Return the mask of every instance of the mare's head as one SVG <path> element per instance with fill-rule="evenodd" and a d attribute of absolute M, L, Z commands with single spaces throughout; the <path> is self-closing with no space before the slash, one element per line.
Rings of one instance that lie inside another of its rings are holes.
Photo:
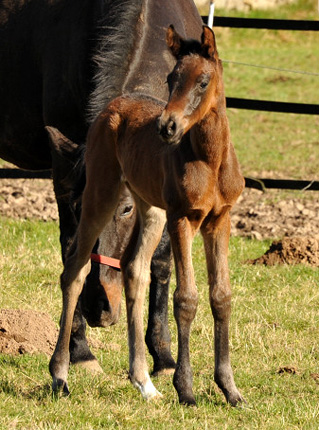
<path fill-rule="evenodd" d="M 118 323 L 120 317 L 123 282 L 121 272 L 110 266 L 92 261 L 91 271 L 86 279 L 81 296 L 81 306 L 82 312 L 88 323 L 92 327 L 104 327 Z M 124 188 L 121 193 L 119 203 L 111 221 L 106 225 L 99 238 L 92 252 L 102 256 L 113 257 L 119 260 L 124 251 L 130 237 L 136 216 L 135 206 L 134 201 L 128 189 Z"/>
<path fill-rule="evenodd" d="M 203 120 L 212 112 L 225 107 L 225 103 L 222 76 L 222 64 L 218 57 L 214 33 L 209 27 L 203 26 L 201 41 L 191 40 L 185 40 L 177 33 L 172 25 L 167 29 L 166 39 L 167 45 L 171 52 L 175 57 L 177 62 L 173 70 L 168 76 L 167 80 L 170 94 L 168 102 L 162 114 L 158 119 L 158 131 L 163 140 L 169 144 L 178 144 L 185 133 L 195 124 Z"/>

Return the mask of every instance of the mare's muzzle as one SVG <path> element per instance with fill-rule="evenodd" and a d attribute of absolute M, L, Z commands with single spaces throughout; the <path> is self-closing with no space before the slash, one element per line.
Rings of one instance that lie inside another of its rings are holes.
<path fill-rule="evenodd" d="M 157 131 L 163 141 L 170 145 L 175 145 L 179 143 L 183 135 L 184 131 L 183 127 L 179 123 L 177 119 L 176 119 L 174 115 L 169 115 L 164 111 L 161 116 L 157 120 Z"/>

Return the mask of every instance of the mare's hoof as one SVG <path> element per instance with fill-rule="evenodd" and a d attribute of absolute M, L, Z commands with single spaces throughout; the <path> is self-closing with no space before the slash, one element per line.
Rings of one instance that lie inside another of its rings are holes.
<path fill-rule="evenodd" d="M 70 393 L 67 382 L 61 379 L 57 378 L 53 378 L 52 387 L 53 394 L 55 395 L 55 396 L 60 394 L 61 392 L 63 396 L 69 396 L 70 394 Z"/>
<path fill-rule="evenodd" d="M 79 361 L 73 364 L 82 368 L 83 368 L 92 373 L 105 373 L 96 359 L 92 359 L 94 360 Z"/>
<path fill-rule="evenodd" d="M 155 377 L 169 375 L 173 375 L 175 371 L 175 367 L 171 367 L 173 368 L 163 368 L 156 370 L 155 369 L 152 373 L 152 376 Z"/>

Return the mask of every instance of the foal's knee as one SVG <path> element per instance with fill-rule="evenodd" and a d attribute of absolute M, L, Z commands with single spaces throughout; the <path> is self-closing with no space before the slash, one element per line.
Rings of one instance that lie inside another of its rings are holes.
<path fill-rule="evenodd" d="M 184 323 L 189 324 L 194 320 L 196 314 L 198 302 L 198 294 L 197 289 L 193 289 L 195 290 L 185 292 L 179 291 L 181 290 L 176 290 L 174 294 L 174 312 L 175 318 Z"/>
<path fill-rule="evenodd" d="M 210 304 L 215 321 L 216 320 L 224 320 L 229 318 L 231 310 L 231 293 L 230 289 L 220 288 L 216 287 L 210 291 Z"/>
<path fill-rule="evenodd" d="M 135 298 L 138 293 L 139 288 L 135 288 L 138 286 L 147 286 L 150 282 L 150 268 L 143 267 L 143 264 L 139 264 L 135 261 L 128 261 L 123 267 L 121 263 L 126 296 L 128 298 Z"/>

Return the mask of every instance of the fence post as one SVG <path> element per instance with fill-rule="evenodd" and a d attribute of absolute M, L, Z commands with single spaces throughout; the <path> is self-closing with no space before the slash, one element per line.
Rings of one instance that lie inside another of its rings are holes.
<path fill-rule="evenodd" d="M 214 12 L 215 7 L 214 2 L 214 0 L 210 0 L 209 14 L 208 17 L 208 25 L 211 29 L 213 28 Z M 319 0 L 318 1 L 319 3 Z"/>

